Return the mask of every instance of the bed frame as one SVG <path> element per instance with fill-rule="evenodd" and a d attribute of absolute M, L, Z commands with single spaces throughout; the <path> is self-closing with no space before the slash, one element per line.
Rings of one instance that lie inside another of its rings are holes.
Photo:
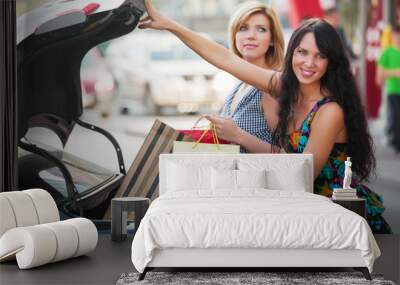
<path fill-rule="evenodd" d="M 139 280 L 143 280 L 147 272 L 159 268 L 230 268 L 239 271 L 244 271 L 256 268 L 341 268 L 347 267 L 362 272 L 367 281 L 372 279 L 359 250 L 297 249 L 240 249 L 236 248 L 216 249 L 171 248 L 169 249 L 156 250 L 152 260 L 145 269 L 139 276 Z M 162 154 L 160 157 L 160 196 L 166 191 L 166 182 L 167 162 L 172 160 L 193 159 L 207 160 L 210 165 L 215 160 L 223 158 L 246 158 L 265 159 L 275 163 L 279 160 L 280 161 L 289 159 L 289 155 L 265 154 L 216 155 L 202 154 Z M 308 173 L 308 183 L 307 192 L 313 192 L 313 164 L 312 155 L 290 155 L 291 160 L 304 160 Z"/>
<path fill-rule="evenodd" d="M 148 265 L 143 273 L 139 274 L 139 280 L 143 280 L 147 272 L 157 268 L 228 268 L 237 269 L 237 271 L 246 271 L 246 269 L 263 268 L 330 268 L 347 267 L 362 272 L 367 281 L 372 279 L 359 250 L 330 250 L 308 249 L 239 249 L 235 248 L 229 249 L 191 249 L 171 248 L 173 249 L 156 250 L 152 260 Z"/>

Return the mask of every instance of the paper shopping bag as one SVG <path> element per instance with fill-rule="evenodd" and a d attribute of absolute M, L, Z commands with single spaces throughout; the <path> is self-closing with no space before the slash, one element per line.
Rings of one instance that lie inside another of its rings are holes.
<path fill-rule="evenodd" d="M 217 153 L 236 154 L 240 153 L 240 146 L 238 145 L 226 144 L 216 144 L 200 143 L 181 141 L 175 141 L 173 144 L 173 153 Z"/>
<path fill-rule="evenodd" d="M 152 200 L 158 197 L 159 175 L 159 170 L 158 166 L 159 162 L 159 155 L 162 153 L 171 153 L 172 151 L 174 141 L 191 141 L 191 138 L 177 131 L 171 127 L 156 119 L 149 133 L 146 137 L 142 146 L 136 156 L 129 170 L 115 196 L 116 197 L 146 197 Z M 110 207 L 103 218 L 110 219 Z"/>
<path fill-rule="evenodd" d="M 210 124 L 208 122 L 207 126 L 203 127 L 199 126 L 199 124 L 204 117 L 205 116 L 201 116 L 195 123 L 193 127 L 189 130 L 179 130 L 179 132 L 181 132 L 191 137 L 193 141 L 197 141 L 200 143 L 206 143 L 213 144 L 215 143 L 215 139 L 212 128 L 210 128 Z M 220 144 L 230 144 L 230 142 L 222 139 L 218 138 Z"/>
<path fill-rule="evenodd" d="M 218 138 L 215 126 L 211 123 L 210 123 L 199 139 L 195 142 L 189 142 L 175 141 L 173 147 L 173 153 L 224 153 L 235 154 L 240 153 L 240 146 L 231 144 L 220 144 L 219 138 Z M 212 144 L 206 143 L 199 143 L 208 131 L 210 131 L 212 135 L 213 142 Z"/>
<path fill-rule="evenodd" d="M 207 130 L 205 135 L 203 137 L 202 136 L 203 134 L 205 130 L 179 130 L 179 132 L 191 137 L 193 141 L 198 141 L 201 136 L 202 138 L 199 143 L 214 144 L 213 139 L 213 135 L 210 130 Z M 230 142 L 225 140 L 219 139 L 220 144 L 230 144 Z"/>

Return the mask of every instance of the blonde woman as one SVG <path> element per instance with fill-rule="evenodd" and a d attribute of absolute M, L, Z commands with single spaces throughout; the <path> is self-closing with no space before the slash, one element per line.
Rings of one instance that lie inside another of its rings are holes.
<path fill-rule="evenodd" d="M 242 148 L 242 152 L 265 152 L 267 147 L 272 141 L 272 133 L 271 129 L 274 129 L 278 120 L 277 114 L 278 108 L 278 102 L 269 95 L 244 82 L 240 82 L 227 97 L 222 111 L 220 116 L 207 116 L 208 119 L 217 125 L 219 136 L 235 144 L 239 144 Z M 261 2 L 246 2 L 239 6 L 236 11 L 231 17 L 229 25 L 229 42 L 231 51 L 238 56 L 255 65 L 264 68 L 280 70 L 283 64 L 284 52 L 284 42 L 282 30 L 276 14 L 271 8 Z"/>

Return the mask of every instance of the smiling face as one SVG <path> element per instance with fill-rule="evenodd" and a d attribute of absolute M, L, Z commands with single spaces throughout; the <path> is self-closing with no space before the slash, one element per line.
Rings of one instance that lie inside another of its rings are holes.
<path fill-rule="evenodd" d="M 266 15 L 261 13 L 254 13 L 250 17 L 239 26 L 237 31 L 235 35 L 235 41 L 236 47 L 242 57 L 246 60 L 254 63 L 263 64 L 265 63 L 265 55 L 270 46 L 272 38 L 270 27 L 270 22 Z"/>
<path fill-rule="evenodd" d="M 300 42 L 299 46 L 294 50 L 292 61 L 292 67 L 295 74 L 300 84 L 306 85 L 315 84 L 319 84 L 321 79 L 325 73 L 327 69 L 328 65 L 328 60 L 325 55 L 321 53 L 317 46 L 314 33 L 310 32 L 306 33 Z"/>

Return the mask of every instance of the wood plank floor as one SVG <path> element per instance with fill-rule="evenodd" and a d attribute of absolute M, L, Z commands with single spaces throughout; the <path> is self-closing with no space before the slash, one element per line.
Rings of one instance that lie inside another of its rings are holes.
<path fill-rule="evenodd" d="M 59 262 L 28 270 L 19 270 L 16 262 L 9 262 L 0 265 L 0 285 L 45 284 L 115 284 L 122 273 L 134 271 L 130 256 L 132 238 L 120 243 L 112 242 L 110 234 L 100 234 L 97 249 L 87 256 L 83 256 Z"/>

